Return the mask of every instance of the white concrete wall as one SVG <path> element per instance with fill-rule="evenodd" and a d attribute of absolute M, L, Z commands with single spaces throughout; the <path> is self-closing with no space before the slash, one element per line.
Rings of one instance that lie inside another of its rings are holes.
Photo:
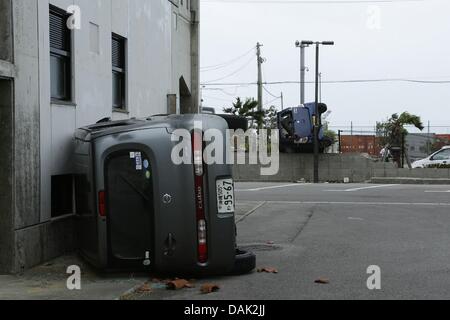
<path fill-rule="evenodd" d="M 52 175 L 71 173 L 71 139 L 76 128 L 93 123 L 105 117 L 120 119 L 131 117 L 143 117 L 167 111 L 167 94 L 178 93 L 178 79 L 182 76 L 190 83 L 191 74 L 190 47 L 190 24 L 187 12 L 183 13 L 183 19 L 179 19 L 178 30 L 174 30 L 174 13 L 178 14 L 178 8 L 166 0 L 51 0 L 50 3 L 61 8 L 66 8 L 73 3 L 81 8 L 82 18 L 82 28 L 73 32 L 73 60 L 74 106 L 50 104 L 50 78 L 48 26 L 48 1 L 39 0 L 39 51 L 40 89 L 41 153 L 41 223 L 50 219 L 50 179 Z M 128 113 L 112 112 L 111 36 L 112 32 L 127 38 L 127 99 Z M 92 38 L 99 39 L 97 53 L 96 46 L 92 47 Z"/>
<path fill-rule="evenodd" d="M 15 96 L 15 229 L 21 231 L 20 241 L 27 241 L 24 229 L 51 221 L 51 176 L 72 173 L 71 163 L 73 134 L 76 128 L 91 124 L 105 117 L 116 119 L 147 116 L 167 112 L 167 94 L 179 94 L 179 80 L 182 75 L 191 90 L 191 12 L 185 7 L 180 8 L 174 5 L 178 1 L 160 0 L 13 0 Z M 51 104 L 50 93 L 49 3 L 64 9 L 74 4 L 81 8 L 81 29 L 73 31 L 72 73 L 73 77 L 73 104 Z M 127 38 L 127 102 L 128 112 L 112 112 L 111 36 L 112 32 Z M 176 16 L 178 21 L 176 29 L 174 21 Z M 26 259 L 26 249 L 21 255 Z M 6 68 L 3 62 L 1 71 Z M 24 247 L 29 245 L 19 244 Z"/>

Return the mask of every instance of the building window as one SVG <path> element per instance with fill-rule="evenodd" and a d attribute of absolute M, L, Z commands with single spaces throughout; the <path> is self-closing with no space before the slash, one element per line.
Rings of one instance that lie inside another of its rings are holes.
<path fill-rule="evenodd" d="M 51 98 L 54 100 L 71 101 L 72 97 L 72 84 L 71 49 L 72 44 L 71 41 L 72 34 L 66 23 L 69 16 L 65 11 L 54 6 L 50 6 L 50 59 L 51 91 Z"/>
<path fill-rule="evenodd" d="M 113 34 L 112 39 L 112 88 L 113 108 L 115 109 L 126 110 L 126 102 L 125 104 L 126 96 L 126 39 L 115 34 Z"/>

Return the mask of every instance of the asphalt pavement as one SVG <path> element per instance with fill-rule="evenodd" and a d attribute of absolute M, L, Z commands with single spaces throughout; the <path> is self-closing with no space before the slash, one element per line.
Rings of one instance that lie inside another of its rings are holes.
<path fill-rule="evenodd" d="M 450 186 L 404 185 L 334 184 L 236 183 L 238 240 L 240 247 L 257 253 L 257 268 L 275 268 L 278 274 L 254 272 L 248 275 L 190 280 L 195 287 L 176 291 L 168 291 L 162 279 L 151 281 L 154 276 L 129 274 L 101 276 L 73 255 L 60 258 L 31 270 L 22 275 L 0 276 L 0 299 L 80 299 L 181 300 L 250 300 L 391 299 L 450 299 Z M 66 285 L 67 275 L 66 270 L 68 265 L 79 265 L 82 270 L 82 291 L 68 291 Z M 380 271 L 380 290 L 369 290 L 367 283 L 372 274 L 368 274 L 368 268 L 374 266 Z M 200 285 L 210 283 L 220 286 L 219 292 L 206 295 L 200 293 Z M 321 285 L 315 280 L 323 280 Z"/>
<path fill-rule="evenodd" d="M 254 251 L 257 255 L 259 268 L 271 267 L 278 270 L 278 274 L 254 273 L 245 276 L 204 279 L 198 282 L 212 282 L 222 287 L 218 293 L 203 295 L 194 289 L 171 292 L 161 289 L 146 295 L 144 299 L 240 299 L 244 300 L 307 299 L 450 299 L 450 186 L 341 184 L 286 184 L 238 183 L 236 193 L 238 204 L 238 236 L 241 247 Z M 367 283 L 369 266 L 378 266 L 381 272 L 381 290 L 369 290 Z M 326 280 L 327 284 L 315 284 L 318 279 Z"/>

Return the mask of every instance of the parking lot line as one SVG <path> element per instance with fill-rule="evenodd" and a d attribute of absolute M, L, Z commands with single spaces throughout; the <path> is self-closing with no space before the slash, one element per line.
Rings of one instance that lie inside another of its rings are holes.
<path fill-rule="evenodd" d="M 237 224 L 241 222 L 247 218 L 247 217 L 251 215 L 266 204 L 268 202 L 264 202 L 260 203 L 252 209 L 243 215 L 243 216 L 236 220 L 236 222 Z"/>
<path fill-rule="evenodd" d="M 289 185 L 284 185 L 276 186 L 264 187 L 251 189 L 247 189 L 235 190 L 238 192 L 255 192 L 259 191 L 275 189 L 286 188 L 297 186 L 303 186 L 307 184 L 287 184 Z"/>
<path fill-rule="evenodd" d="M 391 187 L 398 186 L 398 184 L 392 184 L 388 185 L 381 185 L 365 187 L 356 188 L 341 190 L 323 190 L 326 192 L 353 192 L 365 190 L 375 189 L 386 188 Z"/>
<path fill-rule="evenodd" d="M 337 202 L 325 201 L 266 201 L 267 204 L 285 204 L 308 205 L 341 205 L 374 206 L 378 205 L 383 206 L 415 206 L 436 207 L 450 207 L 450 203 L 417 203 L 395 202 L 341 202 L 335 201 Z"/>

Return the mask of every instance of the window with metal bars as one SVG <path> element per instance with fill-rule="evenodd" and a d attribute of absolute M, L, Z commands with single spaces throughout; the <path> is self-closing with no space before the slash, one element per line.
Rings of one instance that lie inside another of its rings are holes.
<path fill-rule="evenodd" d="M 126 44 L 126 39 L 118 35 L 114 34 L 112 36 L 112 78 L 113 108 L 115 109 L 126 110 Z"/>
<path fill-rule="evenodd" d="M 49 28 L 50 26 L 50 64 L 51 86 L 51 97 L 53 100 L 68 101 L 72 101 L 72 54 L 71 49 L 72 45 L 71 40 L 72 35 L 71 31 L 67 26 L 67 20 L 70 16 L 65 11 L 54 6 L 50 5 Z"/>

